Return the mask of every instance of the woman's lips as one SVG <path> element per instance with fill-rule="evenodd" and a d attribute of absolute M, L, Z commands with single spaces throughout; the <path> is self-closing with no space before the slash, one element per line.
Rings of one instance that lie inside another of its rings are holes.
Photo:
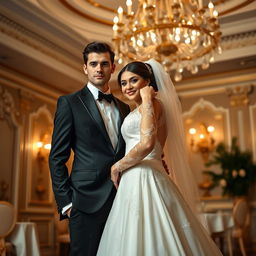
<path fill-rule="evenodd" d="M 131 95 L 135 94 L 136 91 L 130 91 L 126 93 L 128 94 L 126 95 L 133 96 Z"/>

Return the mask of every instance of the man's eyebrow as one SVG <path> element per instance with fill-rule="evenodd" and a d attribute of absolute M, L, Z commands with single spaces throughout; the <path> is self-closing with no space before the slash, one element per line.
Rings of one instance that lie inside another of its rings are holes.
<path fill-rule="evenodd" d="M 100 61 L 102 62 L 98 61 L 90 61 L 89 64 L 92 63 L 96 63 L 105 64 L 109 64 L 109 61 Z"/>

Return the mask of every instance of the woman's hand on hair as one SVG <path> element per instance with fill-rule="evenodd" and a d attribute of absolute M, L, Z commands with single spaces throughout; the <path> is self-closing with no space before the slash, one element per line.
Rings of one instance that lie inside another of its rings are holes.
<path fill-rule="evenodd" d="M 144 101 L 152 101 L 152 99 L 154 99 L 156 95 L 156 93 L 153 88 L 152 86 L 147 86 L 143 87 L 141 90 L 140 88 L 140 94 L 143 102 Z"/>

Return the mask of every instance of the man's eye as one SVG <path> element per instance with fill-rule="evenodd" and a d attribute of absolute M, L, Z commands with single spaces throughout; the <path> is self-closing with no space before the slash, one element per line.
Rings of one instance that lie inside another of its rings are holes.
<path fill-rule="evenodd" d="M 108 62 L 104 63 L 101 65 L 105 67 L 109 66 L 109 63 Z"/>
<path fill-rule="evenodd" d="M 89 64 L 92 66 L 93 66 L 93 67 L 97 65 L 97 63 L 93 62 Z"/>

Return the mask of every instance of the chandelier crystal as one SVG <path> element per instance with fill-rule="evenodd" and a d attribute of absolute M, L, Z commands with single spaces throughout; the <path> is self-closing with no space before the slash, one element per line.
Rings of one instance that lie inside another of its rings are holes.
<path fill-rule="evenodd" d="M 118 16 L 114 16 L 113 35 L 113 42 L 117 60 L 119 64 L 124 64 L 131 61 L 137 60 L 144 61 L 153 58 L 163 64 L 167 72 L 175 69 L 175 80 L 179 82 L 182 78 L 182 74 L 185 68 L 193 74 L 197 74 L 199 65 L 203 69 L 207 69 L 210 63 L 214 61 L 214 53 L 221 53 L 221 49 L 219 45 L 221 34 L 217 17 L 218 13 L 211 1 L 208 6 L 204 8 L 202 0 L 139 0 L 136 13 L 132 11 L 132 0 L 126 0 L 127 10 L 125 14 L 122 7 L 118 7 Z"/>

